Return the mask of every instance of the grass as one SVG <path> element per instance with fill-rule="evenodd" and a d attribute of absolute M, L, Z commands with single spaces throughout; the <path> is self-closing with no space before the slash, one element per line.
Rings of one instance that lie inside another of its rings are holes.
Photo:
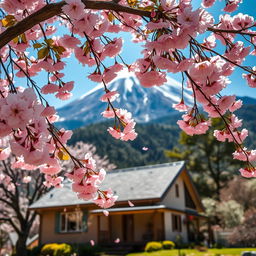
<path fill-rule="evenodd" d="M 236 256 L 240 256 L 242 251 L 256 251 L 256 248 L 226 248 L 222 249 L 209 249 L 205 252 L 199 252 L 198 250 L 192 249 L 181 249 L 180 253 L 182 253 L 179 255 L 194 256 L 212 256 L 221 255 Z M 172 250 L 164 250 L 153 252 L 152 252 L 146 253 L 148 252 L 134 253 L 129 254 L 126 256 L 178 256 L 178 250 L 176 249 Z"/>

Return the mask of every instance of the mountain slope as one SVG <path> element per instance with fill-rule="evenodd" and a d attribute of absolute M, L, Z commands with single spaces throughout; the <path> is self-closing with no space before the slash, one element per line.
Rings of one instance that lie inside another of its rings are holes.
<path fill-rule="evenodd" d="M 108 122 L 93 124 L 74 130 L 74 133 L 69 143 L 74 144 L 79 141 L 83 141 L 86 143 L 94 144 L 97 149 L 97 153 L 101 156 L 107 155 L 111 163 L 113 163 L 119 168 L 138 166 L 157 163 L 163 163 L 171 160 L 164 155 L 164 150 L 171 149 L 178 144 L 179 134 L 181 131 L 176 123 L 180 117 L 180 113 L 176 114 L 170 115 L 156 119 L 149 123 L 139 124 L 136 125 L 136 130 L 138 133 L 138 138 L 131 142 L 125 142 L 112 138 L 107 131 L 107 127 L 112 125 L 112 122 Z M 253 139 L 256 135 L 255 116 L 256 110 L 256 106 L 251 104 L 245 104 L 241 109 L 236 112 L 237 116 L 245 122 L 243 126 L 249 129 L 249 137 L 245 140 L 245 144 L 249 149 L 254 149 L 256 145 L 256 141 Z M 149 151 L 143 151 L 141 147 L 148 147 Z"/>
<path fill-rule="evenodd" d="M 146 123 L 158 118 L 178 113 L 172 108 L 172 104 L 180 102 L 181 96 L 181 84 L 172 78 L 169 78 L 166 84 L 160 87 L 145 88 L 140 85 L 138 80 L 133 73 L 123 72 L 111 83 L 110 83 L 108 87 L 111 91 L 116 90 L 120 93 L 120 97 L 114 102 L 114 106 L 120 108 L 124 108 L 133 114 L 135 120 L 140 123 Z M 86 125 L 101 122 L 107 120 L 102 117 L 100 113 L 105 110 L 107 104 L 100 101 L 100 97 L 104 94 L 103 87 L 101 83 L 92 90 L 84 95 L 79 99 L 57 110 L 60 117 L 60 121 L 57 125 L 67 128 L 72 129 Z M 190 90 L 184 89 L 184 99 L 187 104 L 192 105 L 193 101 Z"/>
<path fill-rule="evenodd" d="M 138 137 L 133 141 L 126 142 L 115 139 L 107 133 L 107 127 L 113 124 L 110 122 L 93 124 L 74 130 L 74 133 L 68 143 L 72 145 L 79 141 L 95 145 L 97 150 L 97 154 L 103 157 L 103 156 L 107 155 L 110 162 L 115 164 L 119 168 L 145 165 L 149 164 L 162 163 L 170 161 L 164 154 L 164 150 L 173 148 L 177 143 L 180 130 L 176 124 L 172 125 L 158 124 L 136 124 L 136 130 L 138 133 Z M 142 147 L 148 147 L 148 151 L 143 151 Z"/>

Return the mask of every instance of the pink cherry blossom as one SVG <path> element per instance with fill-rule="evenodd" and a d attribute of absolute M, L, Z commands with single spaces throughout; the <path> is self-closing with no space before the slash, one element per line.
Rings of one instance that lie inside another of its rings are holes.
<path fill-rule="evenodd" d="M 0 148 L 0 160 L 6 160 L 10 155 L 11 151 L 9 147 L 7 147 L 3 149 Z"/>
<path fill-rule="evenodd" d="M 115 114 L 113 110 L 108 107 L 105 111 L 101 113 L 102 116 L 106 118 L 114 118 L 115 116 Z"/>
<path fill-rule="evenodd" d="M 143 73 L 136 72 L 136 75 L 139 80 L 141 85 L 145 87 L 160 86 L 167 82 L 166 75 L 166 73 L 155 71 L 151 71 Z"/>
<path fill-rule="evenodd" d="M 68 15 L 71 16 L 69 17 L 76 20 L 80 18 L 84 15 L 84 9 L 85 7 L 83 3 L 79 0 L 66 0 L 66 2 L 67 4 L 62 7 L 62 11 Z"/>
<path fill-rule="evenodd" d="M 205 8 L 209 8 L 210 7 L 214 4 L 216 0 L 203 0 L 202 2 L 202 6 Z"/>
<path fill-rule="evenodd" d="M 70 48 L 74 48 L 79 44 L 81 44 L 81 41 L 77 38 L 73 36 L 65 35 L 60 39 L 61 44 L 65 47 Z"/>
<path fill-rule="evenodd" d="M 22 180 L 23 183 L 27 183 L 31 182 L 32 179 L 31 176 L 24 176 Z"/>
<path fill-rule="evenodd" d="M 42 111 L 41 115 L 45 117 L 49 117 L 55 115 L 56 113 L 56 111 L 54 107 L 49 106 L 47 107 Z"/>
<path fill-rule="evenodd" d="M 60 91 L 54 96 L 57 98 L 61 99 L 62 100 L 66 100 L 70 99 L 71 96 L 72 98 L 72 93 L 71 93 L 67 91 Z"/>
<path fill-rule="evenodd" d="M 183 100 L 181 100 L 181 102 L 177 104 L 173 104 L 172 107 L 177 110 L 181 112 L 183 112 L 188 111 L 189 107 L 186 105 L 185 105 Z"/>
<path fill-rule="evenodd" d="M 240 169 L 239 170 L 239 171 L 243 177 L 248 178 L 254 177 L 256 176 L 256 172 L 255 168 L 242 168 Z"/>
<path fill-rule="evenodd" d="M 107 217 L 109 216 L 109 211 L 105 210 L 103 210 L 103 214 Z"/>
<path fill-rule="evenodd" d="M 256 88 L 256 75 L 250 74 L 244 74 L 241 76 L 246 79 L 249 86 L 253 88 Z M 256 67 L 253 67 L 253 71 L 255 72 L 256 71 Z"/>
<path fill-rule="evenodd" d="M 233 158 L 241 161 L 245 161 L 249 160 L 251 162 L 256 161 L 256 150 L 252 150 L 248 151 L 244 146 L 243 151 L 240 149 L 236 150 L 233 154 Z"/>
<path fill-rule="evenodd" d="M 242 0 L 229 0 L 226 5 L 226 6 L 223 10 L 227 12 L 232 12 L 236 10 L 240 2 L 242 2 Z"/>
<path fill-rule="evenodd" d="M 44 94 L 47 94 L 54 93 L 58 92 L 59 88 L 59 86 L 55 84 L 51 83 L 49 83 L 47 84 L 41 88 L 41 92 Z"/>
<path fill-rule="evenodd" d="M 110 91 L 106 93 L 99 99 L 103 102 L 109 102 L 107 101 L 112 102 L 116 100 L 116 99 L 119 95 L 120 94 L 116 91 Z"/>
<path fill-rule="evenodd" d="M 117 244 L 120 243 L 120 238 L 116 238 L 114 242 L 115 243 Z"/>
<path fill-rule="evenodd" d="M 106 130 L 115 138 L 118 139 L 120 139 L 122 135 L 120 130 L 116 128 L 110 127 Z"/>
<path fill-rule="evenodd" d="M 134 207 L 134 204 L 130 201 L 128 201 L 128 203 L 130 207 Z"/>
<path fill-rule="evenodd" d="M 102 53 L 101 57 L 104 58 L 107 56 L 112 58 L 119 54 L 121 51 L 123 42 L 122 38 L 114 38 L 113 41 L 112 41 L 105 46 Z"/>

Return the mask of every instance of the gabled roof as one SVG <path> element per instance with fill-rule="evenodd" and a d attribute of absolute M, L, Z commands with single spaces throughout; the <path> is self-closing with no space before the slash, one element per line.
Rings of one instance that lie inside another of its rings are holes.
<path fill-rule="evenodd" d="M 102 188 L 104 189 L 111 188 L 118 196 L 118 202 L 132 200 L 160 199 L 170 187 L 184 168 L 184 161 L 182 161 L 169 163 L 161 164 L 116 170 L 108 172 L 104 181 Z M 89 204 L 90 202 L 78 199 L 76 193 L 71 191 L 71 182 L 66 181 L 63 188 L 55 188 L 53 189 L 29 207 L 34 209 L 55 207 L 86 204 Z"/>

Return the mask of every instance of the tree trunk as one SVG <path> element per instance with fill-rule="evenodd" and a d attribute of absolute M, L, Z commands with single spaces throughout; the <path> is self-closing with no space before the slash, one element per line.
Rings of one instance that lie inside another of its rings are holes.
<path fill-rule="evenodd" d="M 23 234 L 19 235 L 18 239 L 16 243 L 16 256 L 26 256 L 28 255 L 27 250 L 26 243 L 28 236 L 29 235 L 25 233 L 21 233 Z"/>

